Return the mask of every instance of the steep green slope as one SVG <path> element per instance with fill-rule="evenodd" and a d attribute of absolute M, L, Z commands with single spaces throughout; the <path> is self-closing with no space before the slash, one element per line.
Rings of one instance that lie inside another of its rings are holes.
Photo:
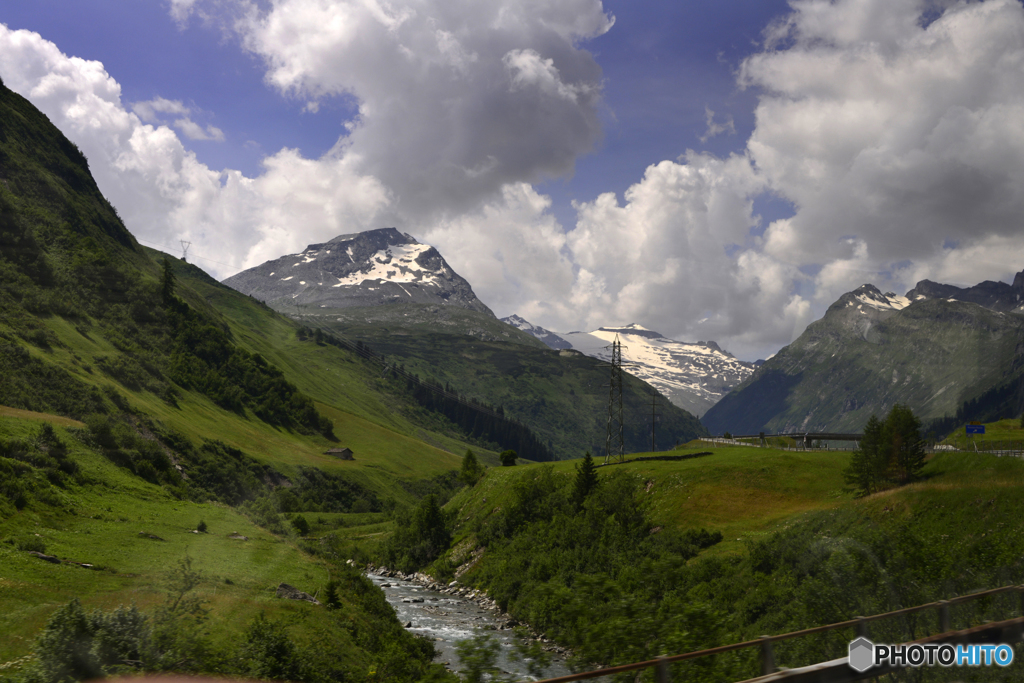
<path fill-rule="evenodd" d="M 749 378 L 721 400 L 702 419 L 712 433 L 757 433 L 761 431 L 859 431 L 871 414 L 884 415 L 896 402 L 908 405 L 925 421 L 956 415 L 963 404 L 998 386 L 1015 383 L 1024 368 L 1024 315 L 992 311 L 977 304 L 939 299 L 919 300 L 899 311 L 858 310 L 851 292 L 835 303 L 821 320 L 811 324 L 799 338 L 770 359 Z M 1008 416 L 985 414 L 986 419 Z"/>
<path fill-rule="evenodd" d="M 376 681 L 368 671 L 389 671 L 396 680 L 414 680 L 444 672 L 429 663 L 431 648 L 401 628 L 380 592 L 343 562 L 347 550 L 327 525 L 310 516 L 316 537 L 304 539 L 282 530 L 272 533 L 228 505 L 177 498 L 173 489 L 145 481 L 112 462 L 108 454 L 90 444 L 87 430 L 63 427 L 62 418 L 23 411 L 16 417 L 0 417 L 0 633 L 0 681 L 54 681 L 54 664 L 73 664 L 69 653 L 34 640 L 46 623 L 74 599 L 84 606 L 86 614 L 136 606 L 145 619 L 135 630 L 123 621 L 121 634 L 137 638 L 151 627 L 154 635 L 127 661 L 114 656 L 111 669 L 89 671 L 81 655 L 71 679 L 92 678 L 99 674 L 169 671 L 260 676 L 254 666 L 285 667 L 291 679 Z M 287 583 L 324 600 L 330 580 L 335 582 L 339 609 L 274 596 L 279 583 Z M 89 651 L 81 625 L 71 633 Z M 259 645 L 268 634 L 277 647 L 272 652 Z M 176 604 L 195 605 L 200 611 L 174 610 Z M 43 424 L 55 425 L 48 434 L 42 431 Z"/>
<path fill-rule="evenodd" d="M 465 442 L 423 429 L 433 423 L 450 432 L 452 426 L 422 412 L 399 392 L 377 391 L 373 369 L 348 352 L 296 340 L 298 325 L 220 286 L 177 260 L 155 259 L 138 245 L 93 183 L 85 158 L 30 103 L 0 85 L 0 407 L 0 589 L 4 658 L 25 655 L 48 615 L 74 621 L 75 608 L 56 609 L 74 596 L 90 607 L 110 608 L 134 595 L 154 628 L 167 626 L 160 611 L 162 587 L 176 562 L 187 557 L 210 578 L 201 590 L 214 611 L 204 630 L 185 629 L 211 646 L 200 658 L 147 663 L 143 668 L 315 680 L 366 679 L 376 668 L 404 681 L 426 676 L 431 647 L 406 635 L 378 593 L 343 564 L 349 548 L 338 540 L 332 523 L 348 514 L 362 514 L 412 504 L 428 490 L 448 489 Z M 313 665 L 276 674 L 245 668 L 238 645 L 265 637 L 298 645 Z M 275 602 L 271 588 L 286 580 L 313 591 L 326 586 L 327 575 L 336 578 L 344 615 Z M 297 515 L 308 515 L 315 538 L 299 541 Z M 355 461 L 340 460 L 324 452 L 342 445 L 355 451 Z M 271 625 L 250 621 L 262 610 L 289 620 Z M 335 652 L 316 654 L 314 644 L 328 638 L 339 644 Z M 210 527 L 210 536 L 191 533 L 202 518 Z M 57 554 L 60 564 L 42 560 L 29 551 Z M 18 670 L 24 663 L 0 669 L 0 678 Z M 76 679 L 100 674 L 91 670 L 71 674 Z M 42 432 L 39 420 L 60 428 Z"/>
<path fill-rule="evenodd" d="M 468 446 L 481 453 L 490 465 L 498 462 L 493 453 L 465 441 L 466 434 L 439 416 L 423 410 L 403 388 L 382 378 L 378 367 L 343 348 L 299 338 L 299 325 L 259 302 L 219 283 L 200 269 L 180 261 L 173 261 L 172 266 L 177 277 L 232 330 L 236 343 L 262 356 L 279 368 L 305 393 L 321 403 L 320 409 L 335 421 L 337 437 L 353 450 L 365 453 L 367 442 L 358 435 L 378 432 L 386 440 L 396 433 L 428 443 L 437 448 L 461 455 Z M 422 453 L 414 452 L 410 461 L 423 462 Z M 159 251 L 149 250 L 155 258 L 163 258 Z"/>
<path fill-rule="evenodd" d="M 369 326 L 375 328 L 398 329 L 411 333 L 433 333 L 470 336 L 485 341 L 497 341 L 514 343 L 533 348 L 543 349 L 548 347 L 535 337 L 501 321 L 492 315 L 451 305 L 391 303 L 381 305 L 326 309 L 290 305 L 278 299 L 274 304 L 274 309 L 299 320 L 308 320 L 311 326 L 320 326 L 318 322 L 332 323 L 339 327 L 356 327 Z"/>
<path fill-rule="evenodd" d="M 502 407 L 506 414 L 528 425 L 561 459 L 579 457 L 585 449 L 595 454 L 604 454 L 607 431 L 610 365 L 573 351 L 558 351 L 499 341 L 487 341 L 466 335 L 444 333 L 401 324 L 398 320 L 382 325 L 375 322 L 359 323 L 347 318 L 307 317 L 301 319 L 362 342 L 412 373 L 432 379 L 479 402 Z M 651 450 L 651 408 L 653 388 L 626 373 L 623 383 L 624 438 L 626 453 Z M 658 449 L 669 448 L 707 433 L 696 417 L 663 399 L 658 401 L 655 440 Z"/>

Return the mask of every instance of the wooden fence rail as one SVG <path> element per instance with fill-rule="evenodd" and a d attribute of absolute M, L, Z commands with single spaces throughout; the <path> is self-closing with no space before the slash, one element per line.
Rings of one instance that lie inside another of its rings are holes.
<path fill-rule="evenodd" d="M 1024 585 L 1011 585 L 888 612 L 772 636 L 762 636 L 757 639 L 690 652 L 542 680 L 536 683 L 567 683 L 653 668 L 657 683 L 670 683 L 669 664 L 749 648 L 760 647 L 761 675 L 749 682 L 787 681 L 785 683 L 841 683 L 877 676 L 894 670 L 875 668 L 861 674 L 849 667 L 845 657 L 807 667 L 777 671 L 773 643 L 785 640 L 841 629 L 853 628 L 858 636 L 868 636 L 868 624 L 880 620 L 936 609 L 940 634 L 907 643 L 949 642 L 954 643 L 998 642 L 1020 642 L 1024 636 L 1024 616 L 951 632 L 950 607 L 955 605 L 1014 591 L 1020 596 L 1020 613 L 1024 615 Z"/>

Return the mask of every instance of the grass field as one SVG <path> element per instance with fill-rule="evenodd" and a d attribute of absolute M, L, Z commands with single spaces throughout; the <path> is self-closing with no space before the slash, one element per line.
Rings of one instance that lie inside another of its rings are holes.
<path fill-rule="evenodd" d="M 132 476 L 84 446 L 60 427 L 57 432 L 68 445 L 71 458 L 79 464 L 86 483 L 59 490 L 57 505 L 32 504 L 0 524 L 0 633 L 0 664 L 27 654 L 32 639 L 54 609 L 77 596 L 86 607 L 108 608 L 133 603 L 146 610 L 162 602 L 174 569 L 186 556 L 207 578 L 198 590 L 212 609 L 212 632 L 229 635 L 259 612 L 285 617 L 307 636 L 324 625 L 324 611 L 309 604 L 276 599 L 273 592 L 282 581 L 314 594 L 329 580 L 329 565 L 297 549 L 296 539 L 275 536 L 251 523 L 238 512 L 224 505 L 176 500 L 159 487 Z M 0 437 L 29 437 L 38 428 L 35 418 L 0 417 Z M 18 548 L 43 547 L 45 553 L 66 561 L 57 565 L 39 559 Z M 192 533 L 202 519 L 208 526 L 207 533 Z M 67 562 L 93 564 L 92 570 Z M 237 533 L 248 540 L 229 538 Z"/>
<path fill-rule="evenodd" d="M 613 471 L 624 471 L 641 480 L 650 496 L 651 519 L 658 525 L 723 532 L 725 540 L 709 552 L 731 554 L 742 552 L 745 541 L 765 535 L 796 514 L 834 506 L 853 497 L 845 490 L 841 472 L 849 460 L 849 452 L 798 452 L 742 447 L 715 447 L 709 455 L 681 461 L 649 461 L 600 466 L 598 470 L 600 476 Z M 461 492 L 448 504 L 457 510 L 459 522 L 479 522 L 504 505 L 514 477 L 529 476 L 529 469 L 546 465 L 490 469 L 485 479 L 475 487 Z M 577 460 L 551 464 L 555 471 L 568 479 L 574 476 Z M 637 453 L 631 456 L 665 455 Z M 704 445 L 690 451 L 705 451 Z M 683 454 L 687 450 L 676 450 L 672 454 Z"/>
<path fill-rule="evenodd" d="M 967 435 L 963 425 L 941 443 L 951 445 L 961 449 L 971 449 L 975 443 L 980 444 L 999 441 L 1012 442 L 1024 442 L 1024 431 L 1021 427 L 1021 419 L 1012 418 L 985 424 L 985 434 L 975 435 Z"/>
<path fill-rule="evenodd" d="M 721 447 L 695 442 L 688 448 L 674 450 L 672 455 L 711 450 L 711 455 L 678 461 L 643 461 L 597 467 L 599 475 L 622 470 L 641 481 L 650 496 L 649 507 L 652 521 L 661 526 L 722 532 L 724 541 L 705 552 L 709 555 L 744 555 L 751 541 L 762 539 L 811 513 L 839 509 L 872 515 L 887 507 L 886 515 L 912 509 L 915 504 L 951 497 L 970 501 L 990 490 L 998 496 L 1024 493 L 1024 463 L 1018 459 L 981 454 L 941 454 L 930 456 L 918 483 L 857 499 L 846 485 L 842 473 L 852 454 L 847 451 L 787 451 L 769 448 Z M 457 530 L 473 528 L 508 503 L 512 483 L 538 467 L 551 467 L 568 481 L 574 476 L 578 460 L 548 464 L 492 468 L 476 486 L 459 492 L 446 507 L 456 511 L 456 546 L 465 537 Z M 998 440 L 1018 431 L 1018 420 L 1005 420 L 988 426 L 988 433 Z M 389 524 L 381 521 L 366 529 L 367 537 L 378 540 Z M 358 542 L 362 528 L 354 523 L 345 533 Z M 639 457 L 664 453 L 637 453 L 626 457 Z"/>

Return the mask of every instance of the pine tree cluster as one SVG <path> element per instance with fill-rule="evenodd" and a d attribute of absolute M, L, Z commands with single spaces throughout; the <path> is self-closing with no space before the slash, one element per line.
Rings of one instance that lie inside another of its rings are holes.
<path fill-rule="evenodd" d="M 897 485 L 904 485 L 916 479 L 924 465 L 925 449 L 920 433 L 921 423 L 908 406 L 895 404 L 883 422 L 873 414 L 865 425 L 863 437 L 844 474 L 847 483 L 854 487 L 860 495 L 865 495 Z"/>

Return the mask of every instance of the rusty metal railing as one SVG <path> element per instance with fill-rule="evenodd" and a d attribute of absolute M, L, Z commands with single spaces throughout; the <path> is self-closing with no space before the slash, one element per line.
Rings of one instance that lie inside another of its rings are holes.
<path fill-rule="evenodd" d="M 754 680 L 760 680 L 769 675 L 772 680 L 798 680 L 800 674 L 811 672 L 814 666 L 778 673 L 775 660 L 774 643 L 785 640 L 841 629 L 854 628 L 858 636 L 868 636 L 868 624 L 879 620 L 937 609 L 939 630 L 944 633 L 913 642 L 925 642 L 947 637 L 951 640 L 975 637 L 976 633 L 985 634 L 995 628 L 1010 629 L 1016 641 L 1024 637 L 1024 616 L 999 623 L 982 625 L 960 631 L 951 631 L 950 608 L 955 605 L 1010 592 L 1018 592 L 1021 600 L 1020 611 L 1024 615 L 1024 585 L 1011 585 L 879 614 L 772 636 L 761 636 L 757 639 L 682 654 L 661 656 L 655 659 L 610 667 L 541 680 L 536 683 L 567 683 L 651 668 L 655 668 L 655 676 L 657 683 L 670 683 L 669 664 L 755 647 L 761 647 L 761 676 Z M 841 680 L 856 680 L 879 675 L 879 670 L 860 676 L 844 665 L 839 670 L 848 669 L 848 675 L 844 672 Z M 827 662 L 823 664 L 834 665 L 835 662 Z"/>

